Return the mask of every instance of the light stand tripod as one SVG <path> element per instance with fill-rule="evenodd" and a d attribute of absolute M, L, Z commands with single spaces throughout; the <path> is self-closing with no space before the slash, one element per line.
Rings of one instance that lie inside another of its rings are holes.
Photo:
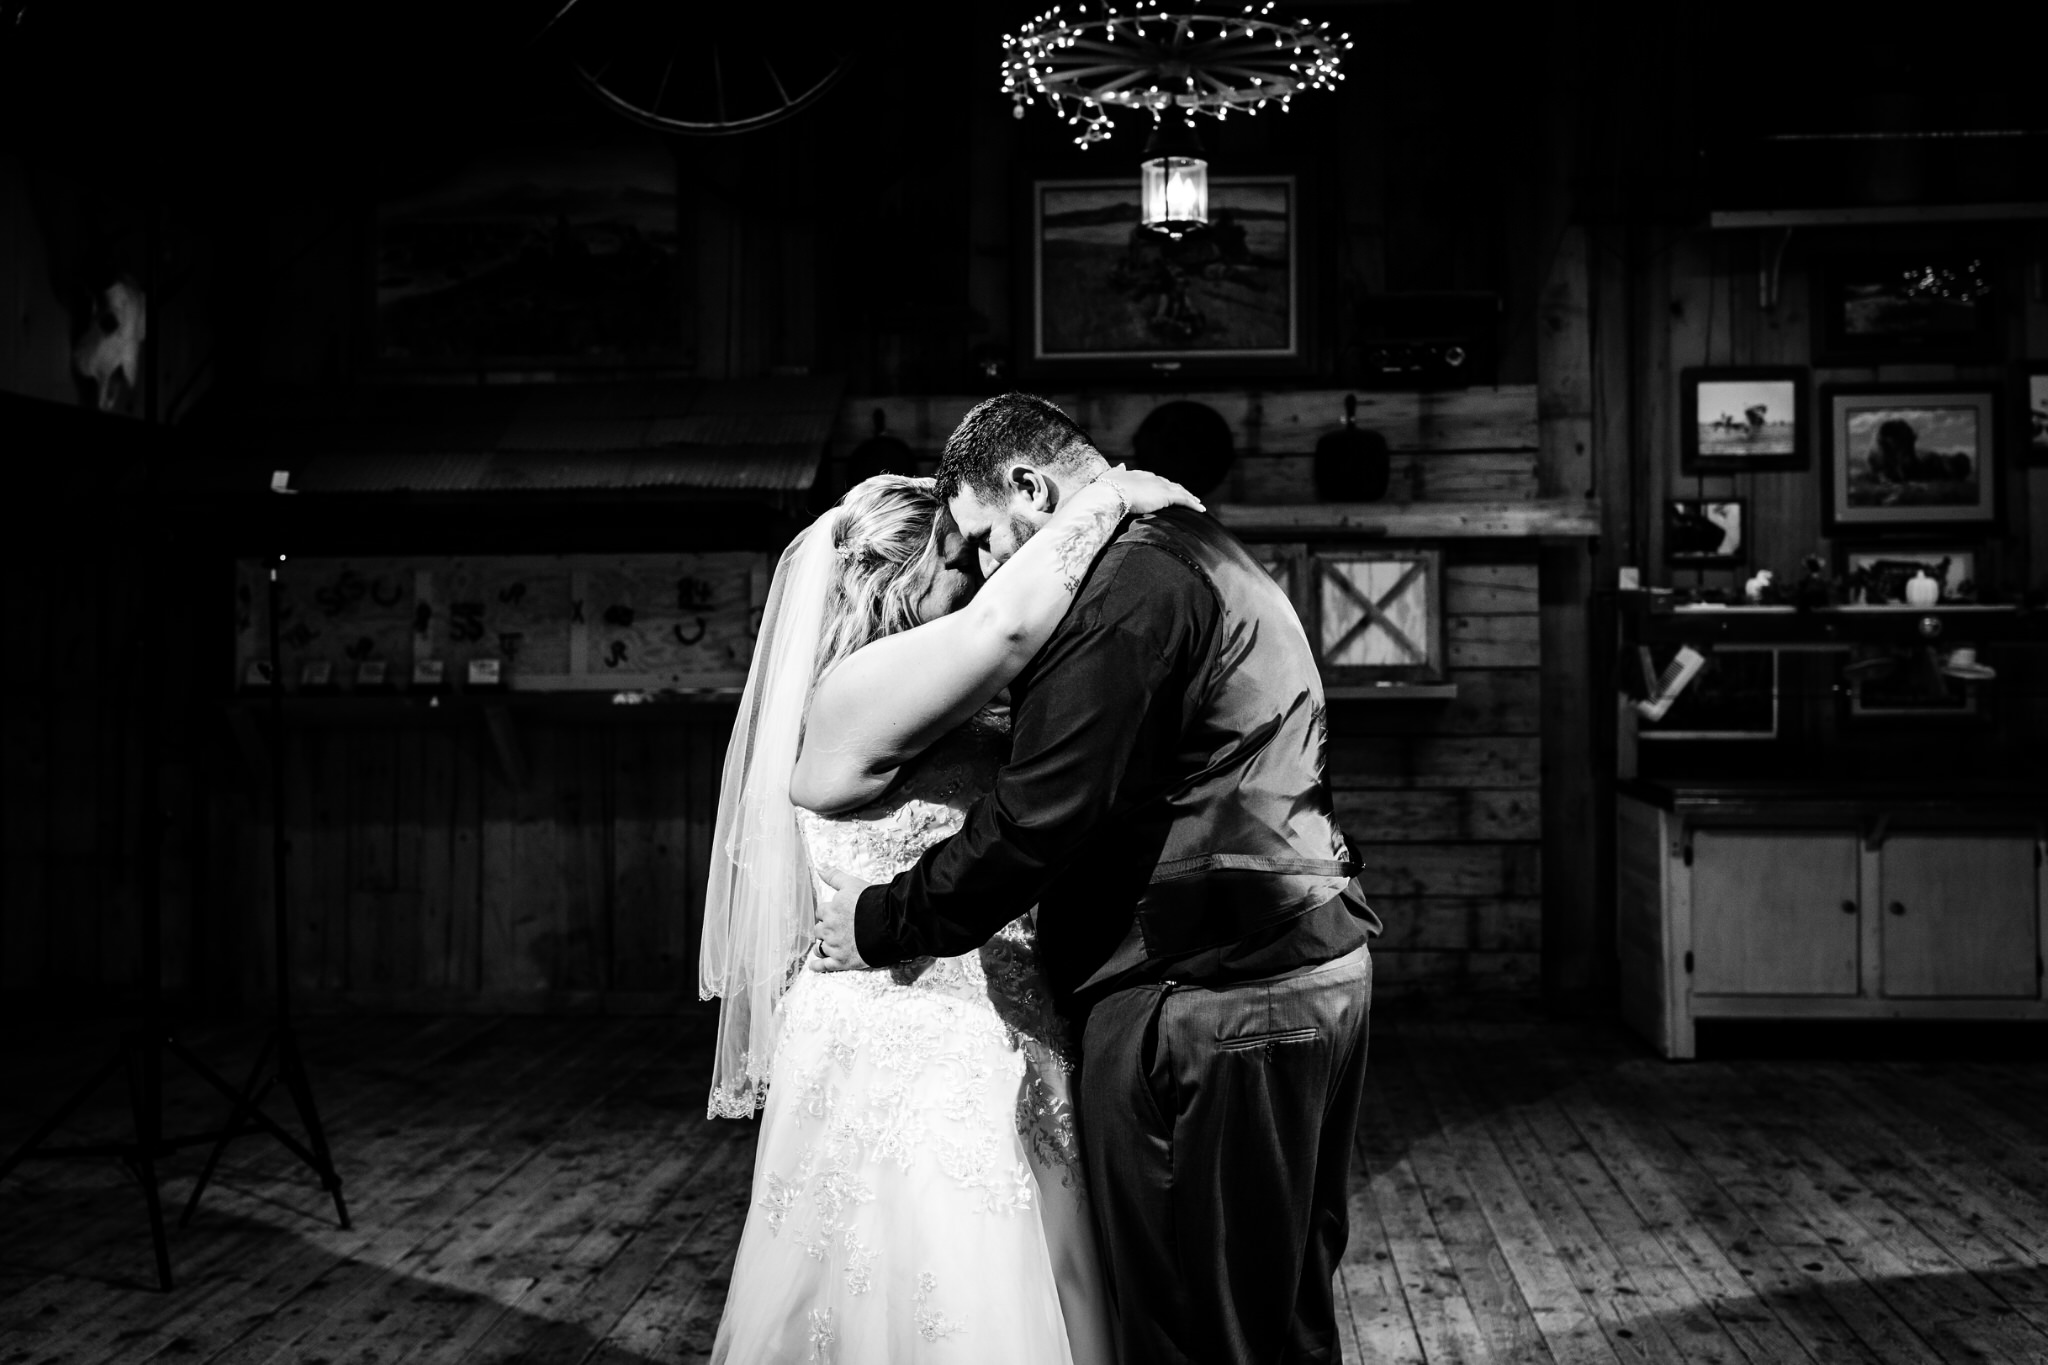
<path fill-rule="evenodd" d="M 288 883 L 285 813 L 283 680 L 280 641 L 281 594 L 279 568 L 285 557 L 281 554 L 267 567 L 268 643 L 272 729 L 270 777 L 275 999 L 273 1023 L 239 1095 L 230 1095 L 233 1105 L 227 1127 L 221 1130 L 181 1215 L 181 1226 L 188 1225 L 230 1139 L 256 1131 L 268 1131 L 317 1173 L 333 1201 L 341 1228 L 352 1226 L 291 1021 L 286 902 Z M 259 1104 L 278 1083 L 284 1086 L 306 1131 L 309 1145 L 302 1145 L 260 1110 Z"/>
<path fill-rule="evenodd" d="M 173 1284 L 155 1162 L 182 1149 L 211 1142 L 214 1147 L 180 1221 L 188 1224 L 228 1140 L 253 1132 L 267 1132 L 316 1173 L 331 1196 L 342 1228 L 351 1224 L 290 1020 L 287 940 L 282 681 L 279 656 L 277 570 L 270 571 L 270 648 L 273 743 L 271 762 L 273 922 L 276 945 L 276 1008 L 272 1030 L 240 1092 L 181 1043 L 164 1017 L 161 981 L 161 854 L 165 823 L 160 789 L 161 701 L 143 688 L 140 746 L 142 752 L 141 907 L 144 993 L 140 1023 L 124 1031 L 112 1057 L 99 1067 L 0 1165 L 0 1179 L 26 1160 L 119 1160 L 141 1183 L 147 1208 L 160 1289 L 168 1291 Z M 225 1127 L 190 1135 L 165 1136 L 162 1121 L 163 1054 L 169 1053 L 230 1102 Z M 50 1146 L 47 1140 L 118 1070 L 126 1073 L 133 1135 L 122 1140 Z M 304 1144 L 259 1108 L 261 1101 L 278 1080 L 287 1087 L 309 1138 Z M 140 641 L 143 660 L 153 659 L 156 613 L 144 609 Z M 275 1072 L 264 1072 L 274 1054 Z"/>

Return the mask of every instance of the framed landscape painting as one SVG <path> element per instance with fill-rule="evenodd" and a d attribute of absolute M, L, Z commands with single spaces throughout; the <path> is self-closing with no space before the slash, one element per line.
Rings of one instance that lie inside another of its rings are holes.
<path fill-rule="evenodd" d="M 1212 177 L 1209 190 L 1209 227 L 1175 240 L 1140 228 L 1139 181 L 1135 175 L 1118 179 L 1039 180 L 1032 183 L 1030 211 L 1031 276 L 1031 367 L 1036 370 L 1298 369 L 1306 366 L 1299 195 L 1295 176 Z"/>
<path fill-rule="evenodd" d="M 1960 249 L 1909 253 L 1847 254 L 1825 259 L 1818 270 L 1816 361 L 1829 364 L 1995 359 L 2002 342 L 1996 261 L 1983 252 Z"/>
<path fill-rule="evenodd" d="M 1808 467 L 1806 396 L 1807 371 L 1792 367 L 1689 368 L 1681 373 L 1681 464 L 1686 473 L 1725 472 L 1759 469 L 1799 469 Z"/>
<path fill-rule="evenodd" d="M 1827 531 L 1899 529 L 1991 529 L 1997 517 L 1999 408 L 1994 386 L 1897 385 L 1841 387 L 1826 390 L 1824 420 L 1828 441 L 1825 517 Z"/>

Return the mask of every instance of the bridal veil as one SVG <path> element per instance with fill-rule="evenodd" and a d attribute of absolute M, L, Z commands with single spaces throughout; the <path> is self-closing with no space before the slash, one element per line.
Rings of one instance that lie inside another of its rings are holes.
<path fill-rule="evenodd" d="M 708 881 L 700 962 L 700 997 L 722 999 L 708 1111 L 712 1117 L 752 1118 L 765 1098 L 778 1024 L 777 1007 L 811 940 L 815 911 L 810 868 L 789 795 L 836 560 L 832 541 L 839 509 L 832 510 L 801 533 L 780 558 L 767 601 L 722 776 Z"/>

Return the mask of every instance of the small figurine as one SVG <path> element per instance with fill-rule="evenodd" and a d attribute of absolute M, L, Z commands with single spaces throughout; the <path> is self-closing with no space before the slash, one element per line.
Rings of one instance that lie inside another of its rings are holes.
<path fill-rule="evenodd" d="M 1761 569 L 1744 584 L 1744 595 L 1747 602 L 1754 604 L 1763 603 L 1773 584 L 1774 578 L 1772 571 L 1768 569 Z"/>

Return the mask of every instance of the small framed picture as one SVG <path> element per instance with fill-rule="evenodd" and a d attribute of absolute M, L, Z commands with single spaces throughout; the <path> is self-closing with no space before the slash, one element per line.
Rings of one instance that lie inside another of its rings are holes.
<path fill-rule="evenodd" d="M 1825 523 L 1829 534 L 1866 528 L 1991 529 L 1997 518 L 1998 390 L 1990 385 L 1835 386 L 1824 391 L 1824 421 L 1827 437 Z"/>
<path fill-rule="evenodd" d="M 1996 261 L 1986 253 L 1965 248 L 1904 253 L 1849 254 L 1823 259 L 1817 272 L 1816 359 L 1821 364 L 1867 364 L 1885 362 L 1996 360 L 2002 348 Z"/>
<path fill-rule="evenodd" d="M 1851 584 L 1852 605 L 1899 605 L 1908 603 L 1906 585 L 1924 571 L 1940 588 L 1940 602 L 1952 603 L 1973 598 L 1977 571 L 1976 555 L 1972 550 L 1961 548 L 1895 548 L 1845 548 L 1841 553 L 1843 577 Z"/>
<path fill-rule="evenodd" d="M 2048 464 L 2048 363 L 2035 362 L 2025 367 L 2022 379 L 2024 408 L 2021 434 L 2029 463 Z"/>
<path fill-rule="evenodd" d="M 1689 368 L 1681 372 L 1681 462 L 1686 473 L 1727 472 L 1757 469 L 1802 469 L 1808 467 L 1807 371 L 1792 367 Z"/>
<path fill-rule="evenodd" d="M 1709 653 L 1696 674 L 1659 720 L 1640 719 L 1637 733 L 1640 740 L 1772 740 L 1779 731 L 1778 656 L 1775 650 L 1741 651 L 1716 650 Z M 1662 654 L 1641 647 L 1646 678 L 1653 677 Z"/>
<path fill-rule="evenodd" d="M 1742 564 L 1746 552 L 1745 499 L 1670 499 L 1665 502 L 1664 524 L 1665 558 L 1674 566 L 1711 567 Z"/>

